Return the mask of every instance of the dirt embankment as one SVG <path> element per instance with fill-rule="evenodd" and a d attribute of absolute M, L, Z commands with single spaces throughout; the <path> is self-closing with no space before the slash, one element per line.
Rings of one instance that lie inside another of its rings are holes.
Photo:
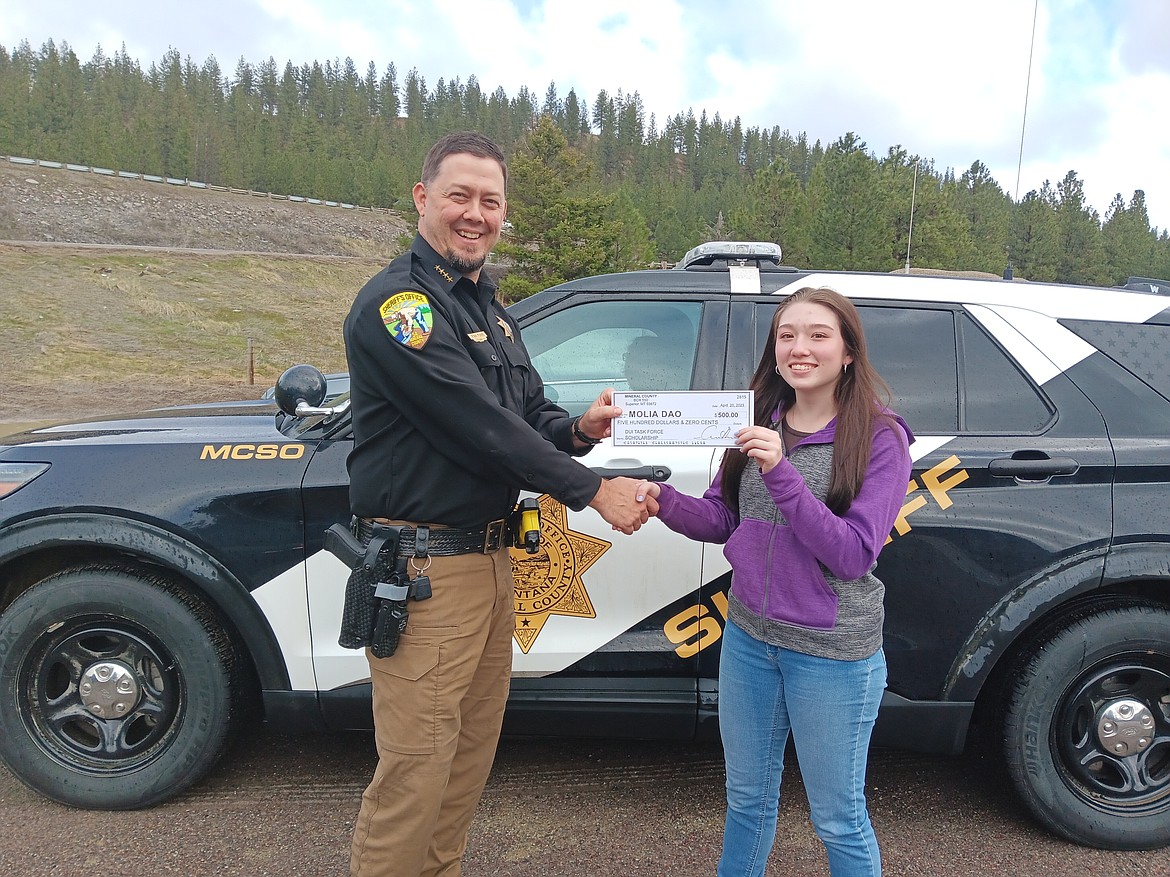
<path fill-rule="evenodd" d="M 413 218 L 385 212 L 316 205 L 153 182 L 0 162 L 0 378 L 0 422 L 37 422 L 128 411 L 168 404 L 256 397 L 290 364 L 309 361 L 327 371 L 344 370 L 340 325 L 358 287 L 403 248 L 413 230 Z"/>
<path fill-rule="evenodd" d="M 0 240 L 70 243 L 111 244 L 209 250 L 366 257 L 383 257 L 400 249 L 399 237 L 411 230 L 411 223 L 396 213 L 357 208 L 334 207 L 89 173 L 0 162 Z"/>

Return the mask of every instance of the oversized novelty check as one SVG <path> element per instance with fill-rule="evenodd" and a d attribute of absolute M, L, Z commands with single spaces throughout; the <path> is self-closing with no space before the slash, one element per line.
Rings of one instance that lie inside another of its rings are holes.
<path fill-rule="evenodd" d="M 614 404 L 622 409 L 622 415 L 613 420 L 613 446 L 700 446 L 723 447 L 734 446 L 736 431 L 753 424 L 754 394 L 749 390 L 727 392 L 705 391 L 683 392 L 614 392 Z"/>

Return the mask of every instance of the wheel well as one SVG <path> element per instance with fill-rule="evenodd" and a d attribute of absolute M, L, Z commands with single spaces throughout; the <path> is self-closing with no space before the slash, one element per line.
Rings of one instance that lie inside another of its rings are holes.
<path fill-rule="evenodd" d="M 21 555 L 0 566 L 0 612 L 4 611 L 18 596 L 37 582 L 70 568 L 87 563 L 109 564 L 125 558 L 124 554 L 109 547 L 89 545 L 70 545 L 61 547 L 39 549 Z"/>
<path fill-rule="evenodd" d="M 147 569 L 164 571 L 193 593 L 201 595 L 222 620 L 224 626 L 253 665 L 262 689 L 270 691 L 289 690 L 290 680 L 284 656 L 267 616 L 250 594 L 244 582 L 202 546 L 159 524 L 118 515 L 88 511 L 62 512 L 20 521 L 5 528 L 0 534 L 0 611 L 32 584 L 67 567 L 91 563 L 137 564 Z"/>
<path fill-rule="evenodd" d="M 197 582 L 165 566 L 108 546 L 85 544 L 75 544 L 31 551 L 0 567 L 0 582 L 4 583 L 0 595 L 0 614 L 20 595 L 42 580 L 68 571 L 86 569 L 111 569 L 166 583 L 169 588 L 187 595 L 212 613 L 216 622 L 229 638 L 236 656 L 237 678 L 233 679 L 234 694 L 242 712 L 253 709 L 261 703 L 259 674 L 252 654 L 238 626 Z"/>
<path fill-rule="evenodd" d="M 968 748 L 975 747 L 989 752 L 999 750 L 1007 698 L 1011 682 L 1036 650 L 1059 630 L 1083 618 L 1107 609 L 1139 605 L 1156 606 L 1170 609 L 1170 582 L 1159 580 L 1136 580 L 1074 597 L 1036 618 L 1011 644 L 997 662 L 979 692 L 968 737 Z"/>

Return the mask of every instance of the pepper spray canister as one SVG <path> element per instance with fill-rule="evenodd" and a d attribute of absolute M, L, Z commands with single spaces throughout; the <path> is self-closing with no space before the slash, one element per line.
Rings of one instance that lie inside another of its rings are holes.
<path fill-rule="evenodd" d="M 529 497 L 519 501 L 513 514 L 513 530 L 514 538 L 513 543 L 516 548 L 521 548 L 531 555 L 539 551 L 541 522 L 539 503 L 537 499 Z"/>

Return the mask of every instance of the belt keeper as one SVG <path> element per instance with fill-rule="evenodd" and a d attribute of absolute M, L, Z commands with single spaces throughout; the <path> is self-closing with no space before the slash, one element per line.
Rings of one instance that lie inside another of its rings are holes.
<path fill-rule="evenodd" d="M 414 558 L 423 558 L 428 555 L 430 527 L 425 526 L 419 526 L 415 532 Z"/>

